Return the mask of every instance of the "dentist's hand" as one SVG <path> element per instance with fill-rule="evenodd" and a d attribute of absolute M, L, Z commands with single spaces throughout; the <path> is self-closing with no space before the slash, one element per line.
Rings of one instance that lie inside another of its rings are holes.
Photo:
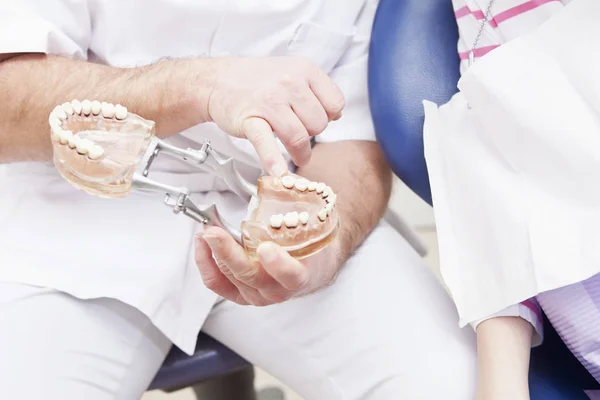
<path fill-rule="evenodd" d="M 268 58 L 232 58 L 216 59 L 211 93 L 208 102 L 208 118 L 231 136 L 248 139 L 254 146 L 265 170 L 272 175 L 279 176 L 287 172 L 287 165 L 277 145 L 275 136 L 280 139 L 297 166 L 302 166 L 308 163 L 311 155 L 310 138 L 324 131 L 329 122 L 340 118 L 344 103 L 344 96 L 340 89 L 324 71 L 308 60 L 294 57 L 270 57 Z"/>
<path fill-rule="evenodd" d="M 332 241 L 327 247 L 318 253 L 301 261 L 295 259 L 277 245 L 270 242 L 262 243 L 258 249 L 258 261 L 250 260 L 241 246 L 222 228 L 210 227 L 196 237 L 195 259 L 205 285 L 212 291 L 229 300 L 242 305 L 266 306 L 311 293 L 329 284 L 335 277 L 342 264 L 337 240 Z"/>

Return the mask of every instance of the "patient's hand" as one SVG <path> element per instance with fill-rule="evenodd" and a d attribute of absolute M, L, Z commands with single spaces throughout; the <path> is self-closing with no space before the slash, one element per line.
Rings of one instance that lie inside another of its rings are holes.
<path fill-rule="evenodd" d="M 335 276 L 341 265 L 340 248 L 337 237 L 325 248 L 318 253 L 299 261 L 291 256 L 279 246 L 271 242 L 262 243 L 257 250 L 257 259 L 250 259 L 241 246 L 222 228 L 210 227 L 196 237 L 196 261 L 205 285 L 217 294 L 238 304 L 262 306 L 278 303 L 313 292 L 329 284 Z"/>

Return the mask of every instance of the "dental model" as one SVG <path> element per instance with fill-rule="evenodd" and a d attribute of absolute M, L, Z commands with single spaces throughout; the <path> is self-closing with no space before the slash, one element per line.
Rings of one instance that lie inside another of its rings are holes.
<path fill-rule="evenodd" d="M 124 106 L 105 103 L 73 100 L 56 107 L 50 114 L 49 119 L 54 156 L 54 164 L 64 178 L 75 186 L 91 194 L 113 198 L 124 197 L 130 194 L 134 172 L 149 146 L 154 133 L 154 122 L 145 120 L 128 112 Z"/>
<path fill-rule="evenodd" d="M 65 180 L 86 193 L 106 198 L 124 198 L 134 190 L 166 193 L 164 203 L 173 208 L 174 213 L 181 212 L 199 223 L 223 227 L 241 244 L 250 257 L 255 257 L 258 245 L 265 241 L 272 241 L 280 245 L 294 257 L 300 259 L 316 253 L 329 244 L 337 232 L 338 218 L 335 208 L 336 196 L 330 188 L 323 183 L 311 182 L 296 175 L 288 175 L 281 177 L 262 176 L 258 181 L 258 187 L 244 180 L 236 169 L 233 158 L 224 159 L 205 141 L 199 150 L 177 148 L 155 137 L 155 123 L 130 112 L 123 105 L 87 100 L 75 100 L 56 106 L 49 116 L 54 165 Z M 234 193 L 250 203 L 250 218 L 242 223 L 239 229 L 222 220 L 215 204 L 197 205 L 190 199 L 190 192 L 187 188 L 175 187 L 148 179 L 150 167 L 157 156 L 162 153 L 176 157 L 191 163 L 204 170 L 220 176 Z"/>
<path fill-rule="evenodd" d="M 310 182 L 298 175 L 287 175 L 281 178 L 269 176 L 262 176 L 258 181 L 258 200 L 256 205 L 251 205 L 251 212 L 249 220 L 242 222 L 242 229 L 243 241 L 247 253 L 254 253 L 259 244 L 264 241 L 272 241 L 277 243 L 294 257 L 300 259 L 316 253 L 327 245 L 336 236 L 338 225 L 338 217 L 335 211 L 336 196 L 330 188 L 323 183 Z"/>

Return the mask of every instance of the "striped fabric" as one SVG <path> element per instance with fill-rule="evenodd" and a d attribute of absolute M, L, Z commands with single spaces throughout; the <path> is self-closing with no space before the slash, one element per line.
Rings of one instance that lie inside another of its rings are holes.
<path fill-rule="evenodd" d="M 483 56 L 490 51 L 504 43 L 531 31 L 558 11 L 572 0 L 495 0 L 493 4 L 485 26 L 474 53 L 475 59 Z M 461 73 L 467 68 L 469 55 L 489 4 L 489 0 L 452 0 L 459 31 L 458 52 L 461 59 Z"/>
<path fill-rule="evenodd" d="M 596 275 L 586 281 L 540 294 L 537 297 L 539 303 L 552 325 L 569 349 L 596 380 L 600 383 L 600 275 Z"/>
<path fill-rule="evenodd" d="M 540 294 L 535 298 L 510 307 L 488 318 L 496 316 L 519 316 L 532 323 L 540 339 L 543 335 L 540 307 L 544 312 L 553 326 L 571 351 L 599 383 L 600 381 L 600 274 L 583 282 Z M 501 45 L 531 31 L 573 0 L 495 0 L 482 34 L 474 51 L 475 61 Z M 461 74 L 468 68 L 468 58 L 490 0 L 452 0 L 459 30 L 458 52 L 461 60 Z M 595 397 L 600 399 L 600 394 L 594 392 Z M 474 322 L 474 326 L 486 319 Z"/>

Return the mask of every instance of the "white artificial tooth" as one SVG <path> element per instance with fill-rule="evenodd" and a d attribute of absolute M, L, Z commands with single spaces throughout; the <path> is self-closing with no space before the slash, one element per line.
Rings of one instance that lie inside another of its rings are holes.
<path fill-rule="evenodd" d="M 71 149 L 75 148 L 78 142 L 80 141 L 80 137 L 77 135 L 73 135 L 70 139 L 69 137 L 68 144 Z"/>
<path fill-rule="evenodd" d="M 289 212 L 291 213 L 287 213 L 284 217 L 284 222 L 287 228 L 294 228 L 298 226 L 299 220 L 299 214 L 296 212 Z"/>
<path fill-rule="evenodd" d="M 52 127 L 56 126 L 60 128 L 62 125 L 62 121 L 53 113 L 51 113 L 49 119 L 49 125 Z"/>
<path fill-rule="evenodd" d="M 51 126 L 51 130 L 52 134 L 51 137 L 53 141 L 59 142 L 60 140 L 62 129 L 60 126 L 54 123 L 52 123 Z"/>
<path fill-rule="evenodd" d="M 57 118 L 55 118 L 51 121 L 50 125 L 52 126 L 56 126 L 58 128 L 62 129 L 63 121 Z"/>
<path fill-rule="evenodd" d="M 331 193 L 332 195 L 332 191 L 331 188 L 327 186 L 324 190 L 322 194 L 322 198 L 327 198 Z"/>
<path fill-rule="evenodd" d="M 331 213 L 333 210 L 333 204 L 331 203 L 329 203 L 324 207 L 327 213 L 327 215 L 331 214 Z"/>
<path fill-rule="evenodd" d="M 336 201 L 337 197 L 338 196 L 332 193 L 327 197 L 326 202 L 333 205 L 334 205 Z"/>
<path fill-rule="evenodd" d="M 307 189 L 310 191 L 315 191 L 317 186 L 317 182 L 311 181 L 309 183 L 308 181 Z"/>
<path fill-rule="evenodd" d="M 72 106 L 70 102 L 66 102 L 61 105 L 61 106 L 64 111 L 69 115 L 73 115 L 74 111 Z"/>
<path fill-rule="evenodd" d="M 56 106 L 52 113 L 56 118 L 57 118 L 61 120 L 61 121 L 67 119 L 67 114 L 63 109 L 61 106 Z"/>
<path fill-rule="evenodd" d="M 88 153 L 90 148 L 95 145 L 94 144 L 93 142 L 87 139 L 80 139 L 76 144 L 76 148 L 78 153 L 84 155 Z"/>
<path fill-rule="evenodd" d="M 82 112 L 82 103 L 75 99 L 71 101 L 71 105 L 73 110 L 75 114 L 80 115 Z"/>
<path fill-rule="evenodd" d="M 316 193 L 321 194 L 324 190 L 326 187 L 327 186 L 323 183 L 318 183 L 316 186 Z"/>
<path fill-rule="evenodd" d="M 91 113 L 94 115 L 99 115 L 102 109 L 101 103 L 95 100 L 96 101 L 92 101 L 91 106 Z"/>
<path fill-rule="evenodd" d="M 90 101 L 86 99 L 82 101 L 82 112 L 84 115 L 88 115 L 91 113 L 92 105 L 91 101 Z"/>
<path fill-rule="evenodd" d="M 294 177 L 287 175 L 280 179 L 283 186 L 289 189 L 293 188 L 296 181 Z"/>
<path fill-rule="evenodd" d="M 281 228 L 282 225 L 284 220 L 284 216 L 281 214 L 274 214 L 276 215 L 272 215 L 270 219 L 270 226 L 273 228 L 277 229 Z"/>
<path fill-rule="evenodd" d="M 127 118 L 128 112 L 127 108 L 119 104 L 117 104 L 115 108 L 115 117 L 119 120 L 123 120 Z"/>
<path fill-rule="evenodd" d="M 56 122 L 57 123 L 61 125 L 62 125 L 62 120 L 60 119 L 55 111 L 56 109 L 49 114 L 48 121 L 50 125 L 51 125 Z"/>
<path fill-rule="evenodd" d="M 296 181 L 294 186 L 295 186 L 296 189 L 303 192 L 307 190 L 308 186 L 308 181 L 303 179 L 300 179 Z"/>
<path fill-rule="evenodd" d="M 72 131 L 64 130 L 60 133 L 60 143 L 64 145 L 68 143 L 69 140 L 73 135 Z"/>
<path fill-rule="evenodd" d="M 319 220 L 324 221 L 327 217 L 327 210 L 324 208 L 319 211 L 318 216 Z"/>
<path fill-rule="evenodd" d="M 61 122 L 61 123 L 65 120 L 66 120 L 68 116 L 64 110 L 60 109 L 61 110 L 55 110 L 54 113 L 55 117 L 59 119 Z"/>
<path fill-rule="evenodd" d="M 100 158 L 104 153 L 104 149 L 99 145 L 94 145 L 89 148 L 88 153 L 88 157 L 93 160 L 96 160 Z"/>
<path fill-rule="evenodd" d="M 106 118 L 113 118 L 115 114 L 115 107 L 113 104 L 107 103 L 103 103 L 101 107 L 102 109 L 102 115 Z"/>
<path fill-rule="evenodd" d="M 299 215 L 299 221 L 304 225 L 306 225 L 308 223 L 309 217 L 309 213 L 307 212 L 301 212 Z"/>

